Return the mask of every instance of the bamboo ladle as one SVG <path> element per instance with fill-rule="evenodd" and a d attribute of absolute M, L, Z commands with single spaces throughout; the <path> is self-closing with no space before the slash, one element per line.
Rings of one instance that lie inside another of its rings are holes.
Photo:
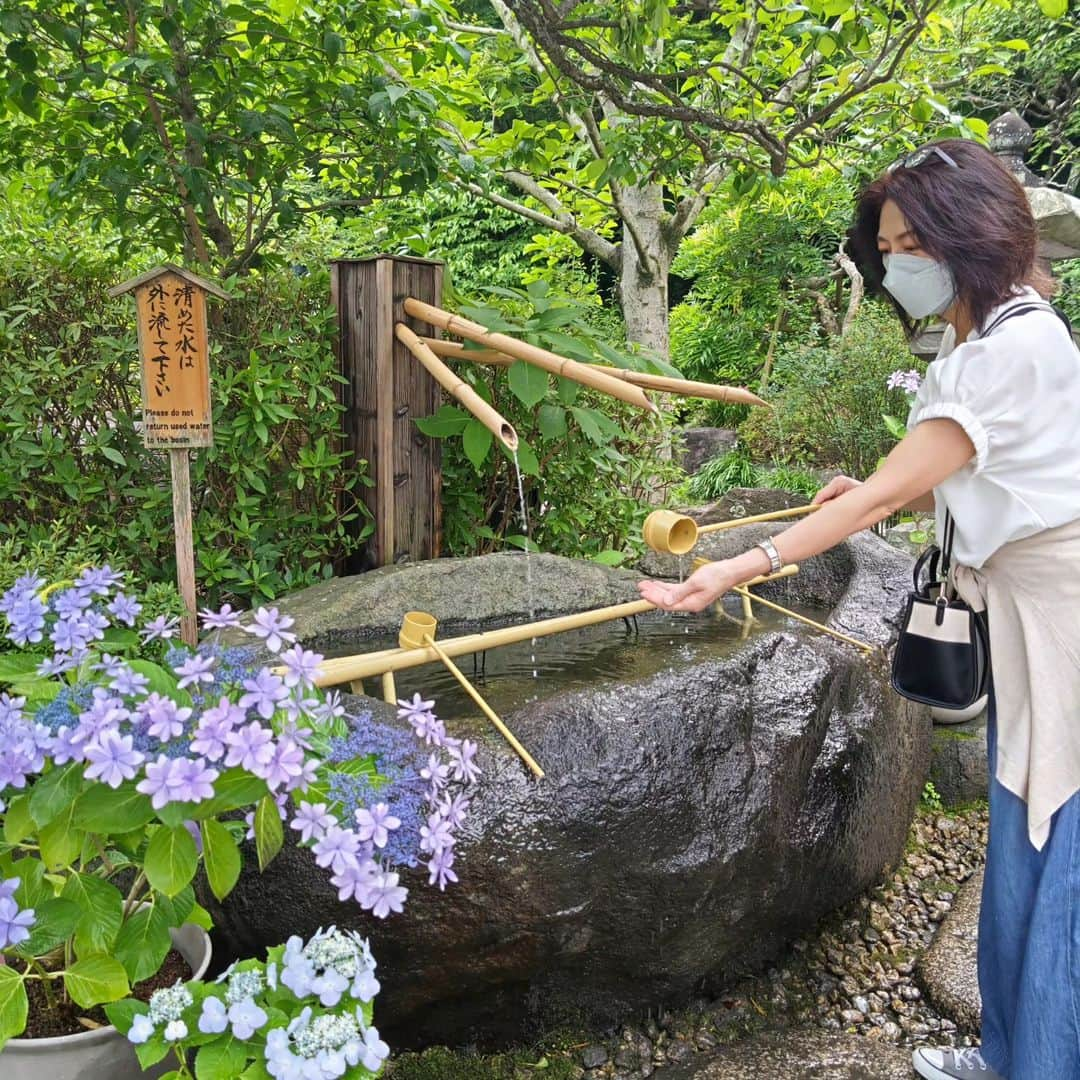
<path fill-rule="evenodd" d="M 437 624 L 435 617 L 425 612 L 413 611 L 405 614 L 399 636 L 399 646 L 404 649 L 409 649 L 429 647 L 434 650 L 437 656 L 466 692 L 494 725 L 537 778 L 542 779 L 545 774 L 538 764 L 436 641 L 434 635 Z"/>

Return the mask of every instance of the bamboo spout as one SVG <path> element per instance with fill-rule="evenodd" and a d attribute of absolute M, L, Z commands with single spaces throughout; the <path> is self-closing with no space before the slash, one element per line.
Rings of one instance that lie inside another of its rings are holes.
<path fill-rule="evenodd" d="M 477 394 L 475 390 L 458 376 L 437 357 L 427 345 L 423 343 L 411 329 L 399 322 L 395 327 L 395 335 L 443 388 L 455 398 L 492 432 L 495 437 L 512 452 L 517 452 L 518 436 L 513 426 Z"/>
<path fill-rule="evenodd" d="M 589 369 L 602 372 L 620 380 L 654 391 L 723 402 L 771 407 L 769 403 L 745 388 L 725 386 L 617 368 L 596 364 L 588 364 Z M 421 337 L 438 356 L 497 366 L 508 366 L 514 359 L 494 349 L 467 350 L 458 342 Z"/>
<path fill-rule="evenodd" d="M 488 331 L 481 325 L 410 297 L 404 300 L 404 310 L 410 315 L 461 337 L 492 347 L 515 358 L 523 360 L 554 374 L 560 375 L 654 413 L 659 412 L 639 387 L 627 384 L 607 373 L 595 370 L 592 365 L 584 364 L 500 333 Z"/>

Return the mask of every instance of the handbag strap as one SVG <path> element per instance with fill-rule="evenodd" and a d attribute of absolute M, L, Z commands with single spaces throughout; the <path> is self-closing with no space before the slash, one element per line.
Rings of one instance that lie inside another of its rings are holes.
<path fill-rule="evenodd" d="M 1057 316 L 1064 324 L 1067 330 L 1071 334 L 1071 325 L 1070 321 L 1063 311 L 1056 306 L 1044 301 L 1045 302 L 1029 302 L 1016 305 L 1003 312 L 988 325 L 979 336 L 984 338 L 994 329 L 1002 323 L 1012 318 L 1036 311 L 1048 311 Z"/>

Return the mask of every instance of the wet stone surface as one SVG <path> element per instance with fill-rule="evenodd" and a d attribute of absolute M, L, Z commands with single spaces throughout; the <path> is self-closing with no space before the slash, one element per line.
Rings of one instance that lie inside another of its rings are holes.
<path fill-rule="evenodd" d="M 456 851 L 460 883 L 442 893 L 427 887 L 427 872 L 408 872 L 408 916 L 374 923 L 353 903 L 341 903 L 325 878 L 312 873 L 309 854 L 288 846 L 264 875 L 247 871 L 225 905 L 213 904 L 218 948 L 223 957 L 257 955 L 263 947 L 332 923 L 362 930 L 379 959 L 385 1034 L 397 1048 L 432 1043 L 506 1045 L 558 1027 L 601 1031 L 662 1002 L 674 1006 L 733 984 L 744 973 L 763 970 L 788 942 L 877 882 L 883 866 L 900 858 L 929 762 L 929 717 L 888 690 L 888 666 L 883 652 L 867 655 L 811 630 L 764 632 L 725 657 L 669 664 L 648 676 L 602 680 L 512 709 L 504 719 L 547 772 L 537 784 L 505 742 L 484 730 L 479 759 L 484 773 Z M 487 556 L 369 574 L 349 585 L 348 633 L 365 639 L 398 627 L 402 611 L 419 606 L 446 617 L 465 610 L 482 622 L 502 607 L 511 622 L 522 604 L 524 567 L 519 557 Z M 861 536 L 783 585 L 793 604 L 827 600 L 833 624 L 875 645 L 888 645 L 904 598 L 910 562 L 873 536 Z M 628 573 L 550 556 L 534 564 L 535 603 L 541 612 L 625 598 Z M 351 705 L 395 724 L 391 708 L 370 699 L 354 699 Z M 615 1047 L 610 1067 L 650 1069 L 629 1063 L 635 1047 Z M 329 623 L 310 616 L 297 623 L 300 634 L 327 633 Z M 338 629 L 343 610 L 329 597 Z"/>

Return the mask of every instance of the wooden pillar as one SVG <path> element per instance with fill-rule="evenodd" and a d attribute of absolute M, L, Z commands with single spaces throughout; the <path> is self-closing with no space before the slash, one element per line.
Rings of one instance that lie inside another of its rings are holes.
<path fill-rule="evenodd" d="M 331 298 L 338 314 L 338 350 L 341 375 L 347 446 L 356 459 L 364 459 L 375 486 L 359 488 L 358 493 L 374 517 L 375 530 L 362 551 L 346 563 L 346 571 L 354 572 L 394 563 L 439 557 L 441 543 L 441 442 L 420 433 L 413 420 L 436 413 L 442 401 L 438 384 L 394 336 L 394 323 L 404 321 L 420 334 L 432 335 L 435 329 L 405 315 L 402 303 L 409 296 L 437 305 L 441 302 L 442 263 L 417 258 L 382 255 L 360 260 L 334 260 L 331 272 Z"/>

